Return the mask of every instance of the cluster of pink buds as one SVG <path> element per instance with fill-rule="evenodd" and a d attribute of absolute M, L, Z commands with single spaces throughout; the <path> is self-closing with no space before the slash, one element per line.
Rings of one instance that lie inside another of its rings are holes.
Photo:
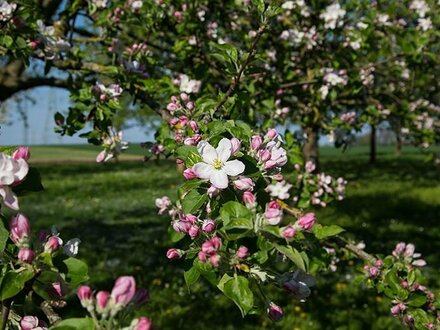
<path fill-rule="evenodd" d="M 114 12 L 109 13 L 108 18 L 111 22 L 115 24 L 119 24 L 121 20 L 121 19 L 125 14 L 124 10 L 122 8 L 118 7 L 113 11 Z"/>
<path fill-rule="evenodd" d="M 297 232 L 306 231 L 310 231 L 313 227 L 316 221 L 316 218 L 314 213 L 307 213 L 303 215 L 293 224 L 290 224 L 282 228 L 282 234 L 284 238 L 289 239 L 293 238 L 296 234 Z"/>
<path fill-rule="evenodd" d="M 23 214 L 18 214 L 12 218 L 9 224 L 10 232 L 10 238 L 13 242 L 19 249 L 18 256 L 18 260 L 24 263 L 32 263 L 35 257 L 35 252 L 31 249 L 30 244 L 30 238 L 31 232 L 30 225 L 28 220 Z"/>
<path fill-rule="evenodd" d="M 315 164 L 311 161 L 307 161 L 303 169 L 299 164 L 295 164 L 294 168 L 299 173 L 297 176 L 297 184 L 312 192 L 310 199 L 311 205 L 318 205 L 322 207 L 327 207 L 326 199 L 333 198 L 340 201 L 344 199 L 345 193 L 345 189 L 347 182 L 344 178 L 340 177 L 336 180 L 332 177 L 324 173 L 315 174 L 314 172 L 316 168 Z M 300 196 L 293 196 L 293 200 L 297 202 Z"/>
<path fill-rule="evenodd" d="M 374 259 L 372 265 L 365 265 L 363 269 L 367 274 L 367 276 L 371 278 L 375 278 L 379 276 L 381 272 L 381 270 L 384 266 L 384 263 L 379 259 Z"/>
<path fill-rule="evenodd" d="M 77 295 L 83 307 L 97 320 L 97 313 L 100 317 L 100 321 L 113 320 L 114 318 L 120 311 L 127 310 L 132 307 L 137 307 L 146 303 L 149 299 L 149 294 L 147 290 L 143 288 L 136 288 L 136 284 L 135 279 L 131 276 L 122 276 L 117 279 L 111 292 L 105 291 L 98 291 L 93 295 L 92 289 L 88 286 L 85 285 L 78 288 Z M 151 321 L 145 317 L 141 317 L 141 318 L 133 320 L 131 329 L 140 330 L 146 330 L 151 329 L 152 325 Z"/>
<path fill-rule="evenodd" d="M 346 113 L 344 113 L 340 115 L 340 120 L 345 123 L 349 125 L 353 123 L 356 119 L 356 112 L 352 111 Z"/>
<path fill-rule="evenodd" d="M 128 55 L 132 56 L 136 54 L 145 52 L 147 49 L 147 45 L 144 43 L 140 43 L 138 44 L 136 43 L 128 47 L 126 47 L 125 52 L 129 54 Z"/>
<path fill-rule="evenodd" d="M 214 267 L 218 267 L 220 260 L 220 256 L 218 253 L 222 246 L 222 242 L 220 238 L 216 236 L 214 236 L 209 240 L 205 241 L 202 245 L 201 251 L 199 251 L 198 255 L 198 259 L 203 262 L 208 262 Z"/>
<path fill-rule="evenodd" d="M 194 103 L 190 99 L 189 95 L 185 93 L 181 93 L 179 98 L 175 96 L 171 96 L 171 102 L 167 104 L 167 109 L 172 116 L 173 116 L 168 122 L 170 126 L 174 132 L 174 137 L 177 142 L 182 142 L 186 145 L 196 145 L 200 141 L 202 137 L 199 133 L 199 126 L 196 121 L 190 119 L 191 112 L 194 108 Z"/>
<path fill-rule="evenodd" d="M 254 135 L 251 139 L 251 151 L 255 158 L 263 170 L 268 171 L 275 173 L 279 172 L 282 166 L 284 166 L 287 162 L 287 155 L 286 150 L 281 147 L 281 141 L 279 135 L 275 129 L 269 129 L 263 138 L 261 135 Z"/>
<path fill-rule="evenodd" d="M 420 253 L 415 253 L 415 247 L 412 243 L 407 244 L 403 242 L 399 242 L 396 246 L 392 253 L 393 256 L 397 258 L 402 259 L 409 265 L 417 267 L 422 267 L 426 265 L 426 261 L 422 259 L 418 259 L 422 256 L 421 255 Z"/>
<path fill-rule="evenodd" d="M 96 83 L 96 85 L 92 87 L 92 92 L 101 102 L 105 102 L 111 99 L 116 100 L 122 94 L 123 90 L 118 84 L 112 84 L 107 87 L 102 84 Z"/>

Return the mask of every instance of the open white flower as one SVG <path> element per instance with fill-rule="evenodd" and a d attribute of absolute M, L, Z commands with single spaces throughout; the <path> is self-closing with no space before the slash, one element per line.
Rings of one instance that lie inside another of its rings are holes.
<path fill-rule="evenodd" d="M 3 199 L 5 204 L 10 208 L 15 210 L 19 209 L 18 201 L 17 197 L 12 190 L 10 186 L 23 180 L 27 174 L 29 169 L 27 162 L 23 158 L 16 160 L 11 157 L 11 156 L 0 153 L 0 195 Z"/>
<path fill-rule="evenodd" d="M 209 180 L 213 186 L 219 189 L 225 189 L 228 185 L 228 176 L 236 176 L 244 172 L 245 166 L 240 160 L 234 160 L 228 161 L 231 155 L 231 141 L 224 137 L 219 143 L 216 149 L 206 141 L 201 141 L 197 147 L 198 151 L 202 157 L 203 161 L 195 164 L 192 168 L 197 177 Z"/>
<path fill-rule="evenodd" d="M 266 188 L 266 192 L 267 192 L 273 197 L 278 198 L 282 200 L 288 199 L 290 196 L 289 191 L 292 187 L 292 184 L 287 183 L 286 181 L 281 181 L 283 182 L 277 182 L 274 184 L 268 185 Z"/>

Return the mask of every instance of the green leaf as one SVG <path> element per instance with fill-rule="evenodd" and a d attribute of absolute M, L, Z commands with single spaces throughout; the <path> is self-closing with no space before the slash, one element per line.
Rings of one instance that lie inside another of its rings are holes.
<path fill-rule="evenodd" d="M 9 231 L 7 228 L 6 223 L 6 219 L 1 216 L 0 217 L 1 221 L 0 222 L 0 252 L 2 252 L 5 250 L 6 246 L 9 236 Z"/>
<path fill-rule="evenodd" d="M 232 201 L 230 201 L 223 205 L 220 211 L 220 215 L 223 222 L 224 230 L 233 229 L 247 229 L 249 230 L 253 228 L 252 212 L 246 207 L 240 203 Z"/>
<path fill-rule="evenodd" d="M 200 162 L 202 159 L 195 146 L 185 146 L 187 145 L 179 147 L 176 151 L 176 157 L 182 159 L 185 163 L 187 167 L 191 167 L 198 162 Z"/>
<path fill-rule="evenodd" d="M 313 227 L 313 232 L 317 238 L 321 240 L 322 239 L 332 236 L 334 236 L 344 231 L 344 229 L 336 225 L 325 226 L 317 225 Z"/>
<path fill-rule="evenodd" d="M 52 330 L 93 330 L 95 329 L 93 321 L 91 318 L 70 318 L 72 319 L 67 319 L 63 320 L 50 328 Z"/>
<path fill-rule="evenodd" d="M 3 278 L 0 287 L 0 300 L 4 300 L 13 297 L 19 293 L 25 286 L 26 282 L 30 280 L 34 277 L 34 273 L 29 270 L 24 270 L 19 272 L 13 271 L 8 271 Z"/>
<path fill-rule="evenodd" d="M 223 291 L 225 295 L 229 298 L 234 301 L 234 302 L 239 308 L 241 312 L 243 317 L 253 308 L 254 301 L 253 300 L 253 294 L 249 286 L 249 282 L 247 278 L 240 276 L 235 275 L 235 276 L 224 283 L 223 287 Z"/>
<path fill-rule="evenodd" d="M 192 213 L 196 211 L 197 210 L 199 210 L 206 201 L 208 197 L 207 194 L 200 194 L 198 191 L 194 189 L 187 193 L 184 198 L 181 202 L 183 211 L 186 213 Z"/>
<path fill-rule="evenodd" d="M 286 246 L 274 244 L 275 248 L 281 253 L 287 257 L 293 262 L 294 262 L 296 266 L 304 271 L 306 271 L 306 267 L 302 256 L 300 252 L 291 246 L 290 245 Z"/>
<path fill-rule="evenodd" d="M 75 286 L 88 280 L 89 279 L 88 272 L 88 267 L 86 263 L 78 259 L 72 257 L 66 258 L 63 255 L 58 257 L 54 258 L 53 262 L 60 272 L 66 274 L 66 282 L 71 285 Z"/>
<path fill-rule="evenodd" d="M 385 279 L 390 288 L 393 292 L 395 294 L 397 294 L 401 288 L 400 282 L 401 284 L 401 282 L 394 269 L 392 269 L 385 275 Z"/>
<path fill-rule="evenodd" d="M 197 267 L 193 266 L 193 267 L 189 269 L 190 270 L 184 272 L 184 276 L 186 284 L 188 288 L 189 291 L 191 286 L 191 285 L 197 282 L 200 276 L 200 273 Z"/>
<path fill-rule="evenodd" d="M 424 305 L 425 304 L 427 300 L 426 295 L 420 294 L 412 294 L 407 301 L 407 304 L 410 306 L 416 307 L 420 307 Z"/>

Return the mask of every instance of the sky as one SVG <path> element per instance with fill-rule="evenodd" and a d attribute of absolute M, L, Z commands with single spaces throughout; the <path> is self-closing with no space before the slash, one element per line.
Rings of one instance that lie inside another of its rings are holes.
<path fill-rule="evenodd" d="M 17 102 L 7 101 L 6 106 L 8 110 L 6 121 L 0 122 L 0 145 L 33 145 L 56 144 L 70 144 L 87 143 L 87 139 L 79 138 L 77 135 L 72 137 L 68 136 L 63 137 L 59 134 L 54 132 L 54 115 L 56 112 L 67 113 L 69 102 L 68 92 L 62 89 L 46 87 L 38 87 L 26 93 L 34 102 L 26 100 L 21 103 L 21 107 L 28 118 L 29 128 L 25 129 L 23 120 L 19 113 Z M 149 137 L 141 127 L 134 127 L 124 130 L 124 140 L 131 142 L 144 142 L 153 138 L 150 133 Z"/>

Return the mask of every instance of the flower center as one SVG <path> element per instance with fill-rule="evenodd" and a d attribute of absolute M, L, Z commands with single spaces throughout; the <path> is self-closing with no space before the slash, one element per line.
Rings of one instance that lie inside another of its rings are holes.
<path fill-rule="evenodd" d="M 222 168 L 223 164 L 221 160 L 217 158 L 218 159 L 216 159 L 212 162 L 212 166 L 216 169 L 217 169 L 217 170 Z"/>

